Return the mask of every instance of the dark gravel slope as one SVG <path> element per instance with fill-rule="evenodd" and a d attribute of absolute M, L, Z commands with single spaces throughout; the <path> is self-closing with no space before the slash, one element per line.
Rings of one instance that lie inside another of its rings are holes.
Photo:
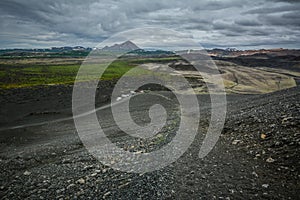
<path fill-rule="evenodd" d="M 46 124 L 38 126 L 4 130 L 0 130 L 0 168 L 1 172 L 0 185 L 0 198 L 5 199 L 147 199 L 297 199 L 300 187 L 299 161 L 300 137 L 299 111 L 300 107 L 300 87 L 290 89 L 264 95 L 228 95 L 228 113 L 224 131 L 215 147 L 205 159 L 198 159 L 198 154 L 202 140 L 208 125 L 209 111 L 209 97 L 205 95 L 199 95 L 201 110 L 201 119 L 198 135 L 189 149 L 181 158 L 171 165 L 159 171 L 143 174 L 131 174 L 116 171 L 104 166 L 87 153 L 78 137 L 72 120 Z M 58 107 L 54 112 L 43 112 L 51 109 L 55 103 L 70 98 L 69 94 L 62 92 L 59 96 L 40 99 L 36 105 L 41 104 L 41 112 L 36 111 L 14 122 L 13 119 L 7 121 L 17 124 L 27 124 L 31 122 L 65 117 L 71 114 L 67 106 Z M 139 104 L 131 108 L 136 115 L 154 103 L 148 96 Z M 118 133 L 118 129 L 107 119 L 104 123 L 108 133 Z M 170 134 L 175 130 L 176 118 L 171 117 L 165 130 L 169 130 Z M 22 108 L 32 104 L 32 100 L 22 103 Z M 162 95 L 172 98 L 166 91 Z M 119 141 L 127 142 L 120 137 Z M 4 99 L 1 105 L 5 105 Z M 9 102 L 12 107 L 13 102 Z"/>

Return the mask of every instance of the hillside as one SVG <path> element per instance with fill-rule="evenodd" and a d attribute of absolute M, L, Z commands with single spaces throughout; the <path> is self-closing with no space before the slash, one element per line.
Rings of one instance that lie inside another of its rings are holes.
<path fill-rule="evenodd" d="M 77 135 L 73 120 L 70 117 L 71 87 L 53 86 L 37 88 L 35 90 L 23 89 L 12 90 L 5 95 L 10 97 L 21 95 L 22 103 L 18 99 L 8 98 L 9 102 L 2 99 L 1 105 L 15 110 L 18 106 L 19 119 L 12 119 L 11 125 L 19 125 L 14 128 L 2 128 L 0 132 L 1 152 L 0 156 L 1 160 L 0 167 L 2 173 L 0 193 L 2 197 L 10 199 L 21 198 L 61 198 L 62 196 L 72 198 L 121 198 L 125 199 L 146 198 L 191 198 L 195 199 L 204 197 L 212 199 L 216 196 L 229 199 L 244 198 L 255 198 L 259 197 L 268 199 L 285 198 L 297 199 L 299 188 L 298 182 L 300 173 L 299 162 L 300 137 L 299 133 L 300 88 L 296 87 L 264 95 L 227 95 L 228 107 L 228 112 L 224 130 L 217 144 L 207 157 L 203 159 L 198 158 L 199 148 L 205 132 L 207 128 L 210 115 L 210 101 L 208 95 L 198 95 L 201 112 L 201 121 L 199 125 L 199 131 L 194 142 L 183 156 L 171 165 L 161 170 L 144 174 L 133 174 L 116 171 L 100 163 L 88 154 Z M 131 141 L 120 135 L 118 129 L 111 119 L 108 107 L 98 113 L 110 138 L 132 150 L 137 149 L 151 148 L 139 141 L 133 145 Z M 131 105 L 132 117 L 141 120 L 147 108 L 157 102 L 156 93 L 172 99 L 175 97 L 166 92 L 152 92 L 133 101 Z M 175 116 L 168 121 L 165 134 L 171 134 L 177 122 Z M 6 119 L 13 117 L 13 112 L 7 112 Z M 32 122 L 44 122 L 44 123 L 32 124 Z"/>

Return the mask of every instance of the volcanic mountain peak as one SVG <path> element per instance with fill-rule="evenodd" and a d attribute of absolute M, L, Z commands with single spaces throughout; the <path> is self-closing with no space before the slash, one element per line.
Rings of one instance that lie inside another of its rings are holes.
<path fill-rule="evenodd" d="M 115 44 L 112 46 L 107 46 L 102 49 L 102 50 L 109 51 L 131 51 L 135 50 L 140 49 L 137 45 L 132 42 L 132 41 L 129 40 L 125 42 L 120 44 Z"/>

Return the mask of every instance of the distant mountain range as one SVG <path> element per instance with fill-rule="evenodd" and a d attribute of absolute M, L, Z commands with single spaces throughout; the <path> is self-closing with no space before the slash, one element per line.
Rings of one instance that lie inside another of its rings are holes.
<path fill-rule="evenodd" d="M 112 46 L 106 46 L 103 48 L 101 49 L 104 51 L 132 51 L 140 49 L 137 45 L 130 41 L 126 41 L 126 42 L 119 44 L 115 44 Z"/>
<path fill-rule="evenodd" d="M 300 50 L 298 49 L 285 49 L 281 48 L 275 49 L 269 49 L 249 50 L 238 50 L 230 48 L 227 49 L 217 49 L 207 50 L 208 54 L 211 56 L 224 57 L 222 56 L 229 57 L 248 56 L 271 56 L 300 56 Z"/>
<path fill-rule="evenodd" d="M 136 44 L 129 40 L 119 44 L 114 44 L 111 46 L 106 46 L 103 48 L 86 48 L 81 46 L 69 47 L 71 46 L 59 47 L 54 47 L 42 49 L 0 49 L 0 56 L 30 56 L 28 57 L 36 56 L 52 56 L 50 55 L 59 56 L 77 56 L 79 57 L 86 56 L 93 50 L 113 52 L 128 52 L 140 55 L 155 54 L 159 55 L 162 54 L 173 54 L 175 53 L 170 51 L 156 50 L 147 50 L 139 48 Z M 275 49 L 270 49 L 248 50 L 238 50 L 234 48 L 229 48 L 225 49 L 214 49 L 206 50 L 209 56 L 216 57 L 229 57 L 252 56 L 293 56 L 300 57 L 300 49 L 281 49 L 283 48 Z M 184 50 L 181 52 L 186 52 L 193 53 L 193 50 Z"/>

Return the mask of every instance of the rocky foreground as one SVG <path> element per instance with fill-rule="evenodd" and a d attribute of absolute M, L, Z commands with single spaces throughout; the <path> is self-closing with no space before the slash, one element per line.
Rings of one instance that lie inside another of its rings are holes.
<path fill-rule="evenodd" d="M 59 86 L 25 91 L 16 90 L 3 93 L 1 101 L 0 162 L 1 175 L 0 182 L 0 196 L 5 199 L 178 199 L 297 199 L 299 195 L 300 183 L 300 87 L 293 88 L 264 95 L 228 95 L 228 112 L 224 130 L 215 148 L 203 159 L 198 158 L 200 145 L 208 125 L 210 100 L 208 95 L 199 95 L 201 110 L 201 117 L 198 136 L 185 154 L 171 165 L 158 171 L 142 174 L 126 173 L 114 170 L 103 165 L 90 155 L 81 143 L 73 123 L 70 107 L 71 88 L 64 86 Z M 127 150 L 143 147 L 153 149 L 153 145 L 165 145 L 156 141 L 147 146 L 138 141 L 126 146 L 127 138 L 123 137 L 116 125 L 107 118 L 103 123 L 107 132 L 112 139 L 123 144 Z M 156 101 L 147 96 L 139 102 L 145 102 L 132 105 L 133 117 L 137 117 L 146 110 Z M 162 134 L 166 139 L 176 131 L 177 117 L 169 117 Z M 174 98 L 168 91 L 158 93 L 170 99 Z M 104 116 L 109 115 L 109 108 L 100 113 Z M 56 119 L 66 119 L 60 121 Z"/>

